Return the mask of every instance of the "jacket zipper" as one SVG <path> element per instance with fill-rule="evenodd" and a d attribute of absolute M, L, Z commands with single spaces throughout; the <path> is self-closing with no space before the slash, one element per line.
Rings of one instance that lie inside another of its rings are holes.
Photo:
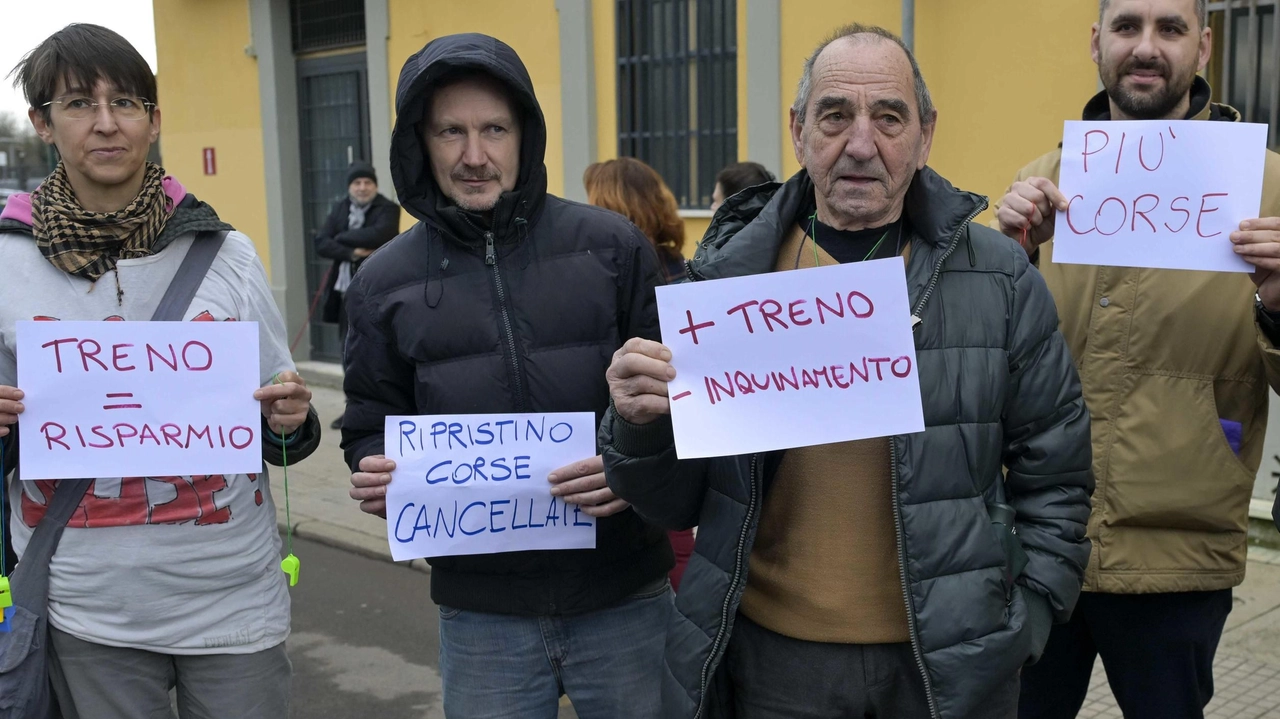
<path fill-rule="evenodd" d="M 890 437 L 890 476 L 896 541 L 900 566 L 900 579 L 914 658 L 918 669 L 923 679 L 927 701 L 931 715 L 936 719 L 940 717 L 930 677 L 924 662 L 918 632 L 915 615 L 910 597 L 907 579 L 907 563 L 899 494 L 899 479 L 897 457 L 897 437 Z M 961 224 L 959 229 L 953 234 L 951 242 L 936 264 L 929 281 L 914 310 L 911 318 L 913 330 L 922 323 L 921 315 L 939 280 L 942 266 L 958 247 L 960 235 L 974 218 L 988 207 L 985 197 L 980 204 Z"/>
<path fill-rule="evenodd" d="M 952 241 L 939 259 L 934 269 L 933 273 L 912 314 L 911 321 L 913 330 L 922 323 L 922 313 L 925 306 L 935 289 L 940 277 L 941 267 L 957 248 L 960 234 L 973 219 L 989 206 L 985 196 L 978 207 L 966 217 L 952 237 Z"/>
<path fill-rule="evenodd" d="M 741 580 L 744 563 L 744 551 L 746 538 L 759 497 L 759 489 L 757 481 L 759 455 L 752 455 L 749 478 L 749 500 L 745 518 L 738 542 L 733 576 L 722 608 L 721 624 L 702 670 L 700 700 L 694 719 L 701 719 L 704 715 L 710 671 L 726 635 L 726 628 L 734 595 Z"/>
<path fill-rule="evenodd" d="M 915 616 L 910 598 L 906 572 L 907 562 L 899 501 L 899 496 L 896 437 L 890 437 L 890 470 L 896 541 L 900 566 L 900 581 L 905 604 L 912 649 L 917 667 L 924 681 L 925 693 L 931 716 L 935 719 L 940 717 L 930 678 L 924 662 L 919 640 Z"/>
<path fill-rule="evenodd" d="M 485 240 L 485 264 L 492 269 L 493 279 L 498 296 L 500 313 L 509 351 L 511 369 L 516 401 L 516 412 L 524 412 L 525 399 L 522 384 L 516 344 L 506 298 L 505 290 L 496 261 L 496 254 L 494 244 L 494 236 L 490 230 L 483 233 Z"/>

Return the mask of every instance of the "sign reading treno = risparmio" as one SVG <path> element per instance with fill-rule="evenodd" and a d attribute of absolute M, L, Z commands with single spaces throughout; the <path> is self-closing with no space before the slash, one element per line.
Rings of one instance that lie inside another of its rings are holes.
<path fill-rule="evenodd" d="M 656 289 L 663 341 L 671 350 L 677 377 L 668 386 L 678 457 L 687 458 L 733 455 L 923 431 L 923 416 L 903 258 L 888 259 L 667 286 Z"/>
<path fill-rule="evenodd" d="M 259 387 L 259 330 L 256 322 L 26 322 L 17 322 L 18 387 L 24 392 L 25 410 L 19 421 L 21 476 L 27 480 L 255 473 L 261 471 L 261 410 L 252 393 Z"/>

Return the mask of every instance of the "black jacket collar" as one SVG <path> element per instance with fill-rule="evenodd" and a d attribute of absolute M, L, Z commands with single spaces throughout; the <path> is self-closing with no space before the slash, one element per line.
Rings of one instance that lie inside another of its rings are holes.
<path fill-rule="evenodd" d="M 774 271 L 777 254 L 785 237 L 801 218 L 805 206 L 812 203 L 814 187 L 806 171 L 802 170 L 784 183 L 770 183 L 745 190 L 726 201 L 716 213 L 689 267 L 699 278 L 710 279 L 757 274 Z M 944 246 L 960 227 L 986 206 L 986 198 L 956 188 L 927 166 L 917 173 L 908 189 L 904 205 L 904 214 L 916 237 L 922 242 L 939 247 Z"/>
<path fill-rule="evenodd" d="M 1193 81 L 1190 91 L 1190 106 L 1184 120 L 1205 119 L 1216 121 L 1239 121 L 1240 113 L 1234 108 L 1228 105 L 1217 103 L 1211 103 L 1212 90 L 1210 85 L 1204 78 L 1197 76 Z M 1086 121 L 1111 121 L 1110 101 L 1106 91 L 1101 91 L 1088 101 L 1082 113 L 1082 119 Z"/>

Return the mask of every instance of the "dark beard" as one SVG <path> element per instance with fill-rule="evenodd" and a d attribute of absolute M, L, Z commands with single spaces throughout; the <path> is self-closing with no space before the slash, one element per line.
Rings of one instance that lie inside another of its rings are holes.
<path fill-rule="evenodd" d="M 1173 73 L 1165 74 L 1166 84 L 1164 89 L 1153 94 L 1138 94 L 1127 92 L 1122 86 L 1121 81 L 1123 76 L 1118 73 L 1107 85 L 1106 90 L 1109 98 L 1126 115 L 1131 118 L 1141 120 L 1165 119 L 1187 95 L 1194 80 L 1194 73 L 1184 79 L 1172 77 Z M 1131 68 L 1124 68 L 1126 72 Z"/>

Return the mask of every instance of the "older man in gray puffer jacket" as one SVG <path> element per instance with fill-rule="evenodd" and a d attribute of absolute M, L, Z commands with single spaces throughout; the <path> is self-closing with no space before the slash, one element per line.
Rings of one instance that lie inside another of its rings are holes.
<path fill-rule="evenodd" d="M 787 182 L 747 189 L 721 206 L 688 271 L 694 281 L 904 255 L 926 429 L 921 433 L 743 456 L 679 461 L 675 452 L 665 383 L 674 377 L 670 349 L 649 340 L 632 339 L 616 355 L 608 375 L 613 405 L 600 427 L 608 484 L 649 520 L 672 529 L 699 526 L 698 540 L 677 598 L 678 613 L 668 631 L 663 717 L 742 717 L 890 716 L 899 719 L 981 719 L 1016 716 L 1019 668 L 1039 657 L 1053 620 L 1066 621 L 1076 603 L 1091 546 L 1085 536 L 1092 488 L 1089 418 L 1047 286 L 1016 243 L 971 221 L 987 206 L 985 198 L 955 189 L 926 165 L 937 119 L 917 64 L 899 40 L 881 29 L 850 25 L 838 32 L 810 58 L 791 119 L 792 140 L 803 170 Z"/>

